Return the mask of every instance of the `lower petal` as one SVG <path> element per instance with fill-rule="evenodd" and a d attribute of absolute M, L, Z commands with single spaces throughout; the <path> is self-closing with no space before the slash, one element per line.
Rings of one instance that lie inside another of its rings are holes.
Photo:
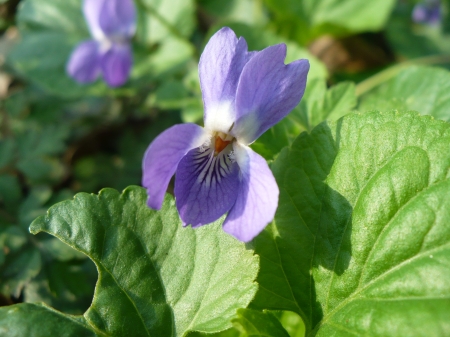
<path fill-rule="evenodd" d="M 130 45 L 126 44 L 113 44 L 109 50 L 102 56 L 101 65 L 104 79 L 107 84 L 111 87 L 115 87 L 123 85 L 128 79 L 131 69 L 133 61 L 132 53 Z"/>
<path fill-rule="evenodd" d="M 146 152 L 143 161 L 143 172 L 142 185 L 147 188 L 148 200 L 147 205 L 154 209 L 160 209 L 169 183 L 171 178 L 174 174 L 180 161 L 186 154 L 190 150 L 199 146 L 204 143 L 206 139 L 204 129 L 196 124 L 179 124 L 168 129 L 161 134 L 151 143 Z"/>
<path fill-rule="evenodd" d="M 278 204 L 279 189 L 272 173 L 265 159 L 246 146 L 238 145 L 234 147 L 236 160 L 240 168 L 242 176 L 242 180 L 236 202 L 230 211 L 224 223 L 223 227 L 224 231 L 232 235 L 241 241 L 246 242 L 250 241 L 262 231 L 268 223 L 273 220 Z"/>
<path fill-rule="evenodd" d="M 213 149 L 204 150 L 197 148 L 190 151 L 179 163 L 175 179 L 175 194 L 177 207 L 181 218 L 186 225 L 190 224 L 195 227 L 210 223 L 218 219 L 224 214 L 231 209 L 236 200 L 238 188 L 240 183 L 238 165 L 232 161 L 224 151 L 215 157 Z"/>
<path fill-rule="evenodd" d="M 92 82 L 96 80 L 100 73 L 100 55 L 99 46 L 97 42 L 92 40 L 88 40 L 81 43 L 75 48 L 71 55 L 67 64 L 66 69 L 67 73 L 79 83 L 88 83 Z"/>

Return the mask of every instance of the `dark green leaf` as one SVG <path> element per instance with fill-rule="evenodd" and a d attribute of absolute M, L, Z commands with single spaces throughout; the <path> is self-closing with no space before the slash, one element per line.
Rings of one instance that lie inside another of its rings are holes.
<path fill-rule="evenodd" d="M 290 149 L 283 150 L 273 165 L 273 170 L 280 188 L 279 206 L 274 221 L 254 242 L 257 253 L 261 255 L 261 271 L 258 278 L 260 289 L 253 303 L 256 308 L 282 309 L 296 312 L 303 317 L 308 336 L 344 336 L 369 334 L 373 336 L 444 336 L 450 334 L 449 320 L 450 300 L 450 247 L 450 124 L 414 113 L 375 113 L 351 114 L 335 122 L 322 123 L 309 134 L 300 135 Z"/>
<path fill-rule="evenodd" d="M 72 316 L 63 314 L 44 305 L 38 304 L 24 303 L 0 308 L 0 337 L 24 337 L 51 336 L 72 337 L 76 336 L 83 337 L 91 337 L 98 336 L 88 326 L 85 319 L 81 316 Z M 24 324 L 25 321 L 29 324 Z"/>
<path fill-rule="evenodd" d="M 115 190 L 105 189 L 97 196 L 83 193 L 76 195 L 73 201 L 62 202 L 52 207 L 46 215 L 34 221 L 30 228 L 31 233 L 45 231 L 54 235 L 64 242 L 89 256 L 97 266 L 99 276 L 92 305 L 83 316 L 91 329 L 101 334 L 120 336 L 130 335 L 139 336 L 183 336 L 189 331 L 216 332 L 230 327 L 230 320 L 238 308 L 246 307 L 254 295 L 257 286 L 254 282 L 258 268 L 258 259 L 243 244 L 222 231 L 221 221 L 196 229 L 182 227 L 172 198 L 167 196 L 161 211 L 150 210 L 146 205 L 146 194 L 143 188 L 129 187 L 121 195 Z M 25 330 L 36 322 L 28 319 L 17 325 Z"/>

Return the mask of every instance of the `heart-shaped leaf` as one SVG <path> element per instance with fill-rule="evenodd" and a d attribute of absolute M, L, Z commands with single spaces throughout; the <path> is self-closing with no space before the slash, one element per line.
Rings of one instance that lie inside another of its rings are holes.
<path fill-rule="evenodd" d="M 61 331 L 75 329 L 82 323 L 82 328 L 102 336 L 183 336 L 189 331 L 214 332 L 222 331 L 231 326 L 230 321 L 238 308 L 245 308 L 254 296 L 257 286 L 254 281 L 258 270 L 258 258 L 240 242 L 221 231 L 221 221 L 196 229 L 182 227 L 173 198 L 167 195 L 161 211 L 153 211 L 146 206 L 146 193 L 141 187 L 128 187 L 121 196 L 116 190 L 103 189 L 98 196 L 81 193 L 75 196 L 74 200 L 62 202 L 50 208 L 47 215 L 37 218 L 29 229 L 34 234 L 43 231 L 51 234 L 90 257 L 97 266 L 99 276 L 92 304 L 83 316 L 64 315 L 46 307 L 27 304 L 0 309 L 0 316 L 13 320 L 16 324 L 10 324 L 10 335 L 25 336 L 36 323 L 40 329 L 34 330 L 34 336 L 48 336 L 46 320 L 50 321 L 48 330 L 55 320 Z M 33 313 L 39 309 L 40 315 Z"/>
<path fill-rule="evenodd" d="M 280 189 L 279 207 L 274 221 L 254 242 L 257 253 L 261 256 L 260 289 L 253 304 L 257 308 L 293 310 L 304 318 L 307 336 L 359 336 L 369 334 L 373 336 L 444 336 L 450 334 L 450 194 L 450 124 L 415 113 L 373 113 L 351 114 L 335 122 L 323 122 L 310 133 L 300 135 L 289 150 L 282 151 L 272 167 Z"/>

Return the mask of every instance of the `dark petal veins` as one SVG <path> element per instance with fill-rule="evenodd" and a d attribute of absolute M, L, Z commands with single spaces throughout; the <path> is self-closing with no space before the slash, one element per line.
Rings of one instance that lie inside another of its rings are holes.
<path fill-rule="evenodd" d="M 239 168 L 237 164 L 229 159 L 227 149 L 223 151 L 218 155 L 214 157 L 214 151 L 210 148 L 203 152 L 200 148 L 196 148 L 187 153 L 186 155 L 180 162 L 177 169 L 175 181 L 175 192 L 177 207 L 181 218 L 185 224 L 190 224 L 195 227 L 210 223 L 216 220 L 228 211 L 235 203 L 240 182 L 239 177 Z"/>

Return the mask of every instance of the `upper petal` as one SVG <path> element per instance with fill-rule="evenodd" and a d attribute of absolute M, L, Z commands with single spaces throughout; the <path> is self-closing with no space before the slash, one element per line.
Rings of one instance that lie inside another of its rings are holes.
<path fill-rule="evenodd" d="M 190 224 L 194 227 L 210 223 L 218 219 L 229 210 L 235 202 L 239 185 L 239 170 L 237 164 L 229 159 L 223 152 L 214 157 L 214 151 L 211 149 L 204 151 L 198 148 L 190 151 L 179 163 L 175 178 L 175 194 L 177 207 L 181 218 L 185 224 Z"/>
<path fill-rule="evenodd" d="M 133 0 L 109 0 L 105 2 L 100 14 L 99 23 L 102 30 L 106 35 L 106 36 L 120 38 L 131 38 L 134 34 L 136 30 L 136 11 Z"/>
<path fill-rule="evenodd" d="M 101 66 L 104 78 L 107 84 L 111 87 L 115 87 L 123 85 L 127 81 L 132 65 L 133 61 L 133 57 L 130 44 L 122 44 L 114 43 L 103 55 L 101 61 Z"/>
<path fill-rule="evenodd" d="M 99 40 L 103 39 L 105 35 L 100 25 L 100 18 L 104 4 L 110 0 L 84 0 L 83 5 L 83 12 L 92 36 L 96 39 Z"/>
<path fill-rule="evenodd" d="M 88 83 L 92 82 L 96 80 L 100 73 L 100 55 L 99 46 L 97 42 L 92 40 L 88 40 L 81 43 L 75 48 L 70 57 L 67 63 L 66 68 L 67 73 L 79 83 Z"/>
<path fill-rule="evenodd" d="M 236 99 L 236 120 L 232 133 L 242 144 L 250 144 L 268 129 L 283 118 L 299 103 L 304 94 L 309 66 L 308 60 L 297 60 L 285 66 L 286 47 L 283 43 L 266 48 L 257 54 L 245 65 L 238 85 Z"/>
<path fill-rule="evenodd" d="M 206 139 L 204 129 L 195 124 L 178 124 L 166 130 L 155 139 L 150 145 L 146 151 L 143 161 L 143 172 L 142 185 L 147 188 L 148 200 L 147 205 L 154 209 L 160 209 L 163 201 L 166 190 L 171 178 L 174 174 L 181 159 L 185 156 L 188 151 L 201 145 Z"/>
<path fill-rule="evenodd" d="M 224 223 L 223 227 L 224 231 L 244 242 L 250 241 L 264 229 L 267 224 L 273 220 L 277 208 L 278 202 L 279 190 L 274 177 L 265 159 L 246 146 L 235 145 L 235 156 L 241 172 L 242 180 L 237 198 Z"/>
<path fill-rule="evenodd" d="M 243 68 L 255 53 L 249 53 L 247 50 L 247 44 L 244 38 L 238 39 L 233 31 L 229 27 L 224 27 L 212 36 L 205 48 L 201 56 L 199 64 L 199 75 L 205 112 L 204 119 L 205 127 L 211 130 L 227 132 L 235 120 L 235 113 L 234 104 L 237 86 Z"/>

